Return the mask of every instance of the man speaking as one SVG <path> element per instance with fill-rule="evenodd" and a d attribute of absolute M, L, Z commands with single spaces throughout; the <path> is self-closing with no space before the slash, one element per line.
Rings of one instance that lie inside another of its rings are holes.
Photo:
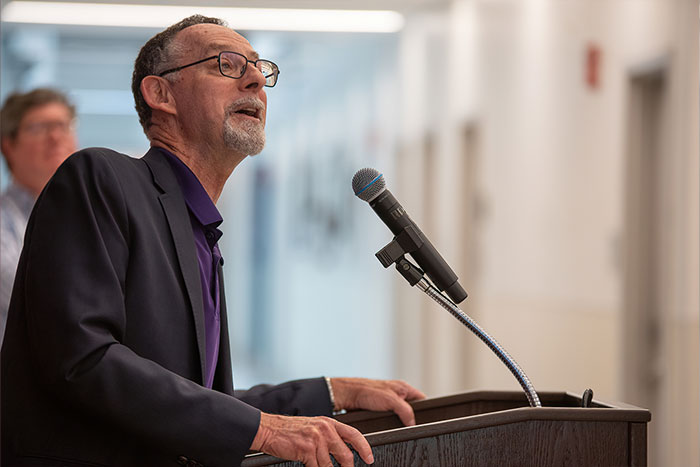
<path fill-rule="evenodd" d="M 148 40 L 135 62 L 132 84 L 137 112 L 152 147 L 142 159 L 134 159 L 100 147 L 77 152 L 61 166 L 38 199 L 29 223 L 12 296 L 2 354 L 2 465 L 47 465 L 156 466 L 177 465 L 238 466 L 249 448 L 313 466 L 331 466 L 331 455 L 344 467 L 354 465 L 350 444 L 367 464 L 373 462 L 370 446 L 358 431 L 327 417 L 338 409 L 394 410 L 407 425 L 415 422 L 408 401 L 424 395 L 404 382 L 352 378 L 310 379 L 234 392 L 222 281 L 222 255 L 217 245 L 222 219 L 215 204 L 235 167 L 248 155 L 260 153 L 265 141 L 266 95 L 263 87 L 276 85 L 279 71 L 274 62 L 260 59 L 249 43 L 219 20 L 196 15 L 185 19 Z"/>

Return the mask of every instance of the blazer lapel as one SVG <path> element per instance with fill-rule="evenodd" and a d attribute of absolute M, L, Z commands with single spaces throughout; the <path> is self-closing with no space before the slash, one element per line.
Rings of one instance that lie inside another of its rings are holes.
<path fill-rule="evenodd" d="M 230 348 L 224 286 L 223 269 L 221 264 L 218 265 L 219 283 L 220 317 L 220 345 L 214 384 L 214 388 L 226 394 L 234 395 L 233 379 L 233 375 L 230 352 Z"/>
<path fill-rule="evenodd" d="M 155 182 L 163 192 L 158 196 L 166 217 L 173 239 L 180 269 L 182 274 L 193 315 L 201 370 L 201 380 L 203 383 L 205 376 L 205 358 L 206 352 L 204 314 L 200 275 L 193 234 L 189 215 L 181 189 L 171 167 L 163 154 L 156 148 L 151 148 L 143 159 L 150 169 Z"/>

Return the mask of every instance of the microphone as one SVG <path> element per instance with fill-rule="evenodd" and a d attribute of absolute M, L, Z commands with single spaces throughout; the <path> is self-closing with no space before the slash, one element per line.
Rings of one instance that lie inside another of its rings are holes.
<path fill-rule="evenodd" d="M 395 241 L 388 245 L 376 255 L 385 268 L 400 259 L 404 253 L 409 253 L 433 282 L 438 291 L 443 291 L 456 303 L 460 303 L 467 297 L 467 293 L 458 282 L 457 276 L 419 228 L 411 219 L 404 209 L 388 189 L 382 174 L 372 168 L 363 168 L 356 172 L 352 181 L 352 185 L 355 195 L 368 203 L 395 236 Z"/>

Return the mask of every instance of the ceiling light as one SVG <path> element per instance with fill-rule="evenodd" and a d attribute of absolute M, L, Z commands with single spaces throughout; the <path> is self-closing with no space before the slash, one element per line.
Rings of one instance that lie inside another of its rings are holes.
<path fill-rule="evenodd" d="M 192 14 L 199 14 L 225 19 L 231 28 L 241 30 L 308 31 L 321 32 L 367 32 L 386 33 L 397 32 L 403 27 L 404 19 L 399 12 L 384 10 L 346 10 L 246 8 L 130 4 L 111 4 L 56 2 L 12 1 L 2 9 L 2 21 L 8 23 L 22 23 L 68 25 L 164 28 Z"/>

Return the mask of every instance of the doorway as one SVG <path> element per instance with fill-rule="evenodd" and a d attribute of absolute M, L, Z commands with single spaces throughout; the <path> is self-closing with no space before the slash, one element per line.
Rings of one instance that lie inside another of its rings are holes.
<path fill-rule="evenodd" d="M 663 296 L 666 285 L 664 270 L 669 261 L 664 261 L 664 196 L 669 187 L 664 182 L 669 158 L 663 154 L 668 146 L 667 134 L 668 80 L 665 66 L 659 64 L 630 74 L 628 85 L 626 177 L 623 276 L 623 344 L 622 389 L 626 400 L 633 404 L 650 409 L 653 414 L 661 414 L 660 406 L 664 367 L 664 340 Z M 653 443 L 660 438 L 654 435 L 660 424 L 658 419 L 649 425 L 649 465 L 658 465 L 659 453 Z"/>

